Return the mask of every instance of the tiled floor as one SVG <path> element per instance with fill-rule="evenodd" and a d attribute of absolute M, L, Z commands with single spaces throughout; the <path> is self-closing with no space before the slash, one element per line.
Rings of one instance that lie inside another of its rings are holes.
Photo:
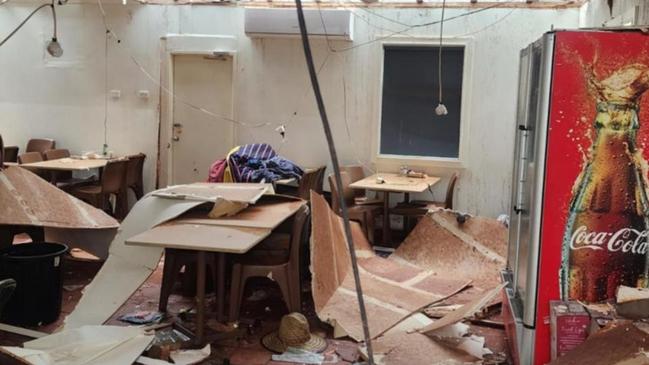
<path fill-rule="evenodd" d="M 212 319 L 207 322 L 206 338 L 212 345 L 212 356 L 200 364 L 207 365 L 225 364 L 225 358 L 233 365 L 283 365 L 288 363 L 271 361 L 271 353 L 260 345 L 260 337 L 277 329 L 280 319 L 287 311 L 278 288 L 272 281 L 264 278 L 249 281 L 241 313 L 241 320 L 237 326 L 233 324 L 221 324 Z M 62 314 L 57 322 L 35 329 L 51 333 L 61 324 L 65 315 L 71 312 L 81 296 L 82 287 L 88 284 L 100 267 L 101 263 L 66 259 L 64 263 L 64 284 Z M 358 346 L 355 342 L 332 340 L 329 326 L 321 323 L 313 312 L 311 300 L 307 300 L 303 305 L 303 312 L 310 321 L 313 332 L 329 339 L 329 347 L 325 352 L 330 364 L 348 365 L 356 361 Z M 107 324 L 116 325 L 127 325 L 116 319 L 123 314 L 139 310 L 156 311 L 162 275 L 162 264 L 153 274 L 110 319 Z M 193 327 L 192 311 L 193 299 L 175 294 L 169 299 L 168 314 L 190 329 Z M 504 332 L 498 329 L 473 326 L 478 335 L 485 336 L 488 346 L 496 352 L 505 351 Z M 0 345 L 21 345 L 27 338 L 0 331 Z M 212 293 L 208 298 L 209 307 L 214 309 L 215 299 Z M 188 313 L 178 317 L 179 312 L 188 311 Z M 208 318 L 215 317 L 211 312 Z"/>

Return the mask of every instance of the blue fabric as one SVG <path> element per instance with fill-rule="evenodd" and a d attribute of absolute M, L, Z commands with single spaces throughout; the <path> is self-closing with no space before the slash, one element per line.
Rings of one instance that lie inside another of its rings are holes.
<path fill-rule="evenodd" d="M 292 162 L 277 155 L 270 145 L 266 144 L 251 144 L 243 146 L 236 152 L 230 156 L 229 163 L 235 182 L 267 182 L 267 183 L 286 178 L 294 178 L 299 179 L 303 176 L 303 171 L 299 166 Z"/>
<path fill-rule="evenodd" d="M 271 182 L 286 178 L 293 178 L 300 179 L 303 174 L 303 170 L 298 166 L 292 162 L 279 156 L 276 156 L 264 161 L 257 159 L 253 159 L 249 160 L 247 166 L 254 170 L 252 173 L 250 182 Z"/>

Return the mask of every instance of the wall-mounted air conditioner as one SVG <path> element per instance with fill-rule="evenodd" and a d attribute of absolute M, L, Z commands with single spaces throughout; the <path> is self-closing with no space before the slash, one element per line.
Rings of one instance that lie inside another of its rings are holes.
<path fill-rule="evenodd" d="M 295 37 L 300 35 L 296 9 L 251 8 L 245 10 L 245 31 L 248 36 L 253 37 Z M 325 35 L 330 38 L 340 40 L 352 40 L 353 30 L 353 15 L 349 10 L 329 9 L 305 9 L 304 11 L 307 28 L 310 35 L 324 37 Z"/>

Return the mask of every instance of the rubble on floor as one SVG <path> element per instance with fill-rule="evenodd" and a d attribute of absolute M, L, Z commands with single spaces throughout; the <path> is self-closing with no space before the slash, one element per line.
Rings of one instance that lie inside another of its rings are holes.
<path fill-rule="evenodd" d="M 498 272 L 503 265 L 506 242 L 506 229 L 501 223 L 483 218 L 472 217 L 462 224 L 456 222 L 454 212 L 436 211 L 423 218 L 401 247 L 387 259 L 375 255 L 357 224 L 352 222 L 353 239 L 358 259 L 370 333 L 376 344 L 374 351 L 379 364 L 434 364 L 452 360 L 470 363 L 493 353 L 484 346 L 485 340 L 472 334 L 467 326 L 457 324 L 465 319 L 470 318 L 498 300 L 502 286 L 498 279 Z M 340 218 L 336 216 L 321 196 L 312 193 L 313 226 L 311 247 L 312 263 L 312 286 L 315 309 L 320 319 L 334 326 L 334 336 L 348 335 L 358 341 L 362 340 L 362 331 L 350 260 Z M 420 313 L 437 304 L 457 305 L 440 320 L 434 321 Z M 474 279 L 479 285 L 466 291 Z M 471 267 L 468 273 L 457 274 L 467 267 Z M 454 303 L 448 301 L 457 296 L 460 300 Z"/>

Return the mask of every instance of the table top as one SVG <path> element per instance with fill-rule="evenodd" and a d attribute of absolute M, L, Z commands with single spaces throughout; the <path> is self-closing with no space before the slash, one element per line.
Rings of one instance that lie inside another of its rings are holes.
<path fill-rule="evenodd" d="M 350 187 L 354 189 L 360 189 L 376 191 L 411 193 L 419 193 L 423 192 L 440 181 L 440 177 L 428 176 L 420 178 L 409 177 L 394 173 L 380 173 L 362 179 L 351 184 Z M 380 185 L 377 181 L 377 177 L 381 177 L 385 182 Z"/>
<path fill-rule="evenodd" d="M 306 202 L 299 200 L 293 200 L 275 201 L 269 196 L 270 201 L 262 201 L 245 209 L 234 216 L 215 219 L 206 218 L 207 213 L 191 212 L 171 221 L 156 227 L 130 238 L 126 241 L 126 245 L 148 246 L 191 250 L 242 254 L 247 252 L 264 239 L 279 225 L 294 214 Z"/>
<path fill-rule="evenodd" d="M 84 159 L 64 158 L 59 159 L 23 164 L 17 165 L 26 168 L 34 168 L 50 170 L 75 171 L 83 171 L 98 168 L 102 168 L 107 164 L 108 160 L 104 159 Z"/>
<path fill-rule="evenodd" d="M 125 241 L 127 245 L 147 246 L 182 249 L 200 251 L 218 252 L 242 254 L 247 252 L 271 233 L 272 229 L 260 228 L 254 228 L 182 223 L 172 221 L 144 232 Z"/>

